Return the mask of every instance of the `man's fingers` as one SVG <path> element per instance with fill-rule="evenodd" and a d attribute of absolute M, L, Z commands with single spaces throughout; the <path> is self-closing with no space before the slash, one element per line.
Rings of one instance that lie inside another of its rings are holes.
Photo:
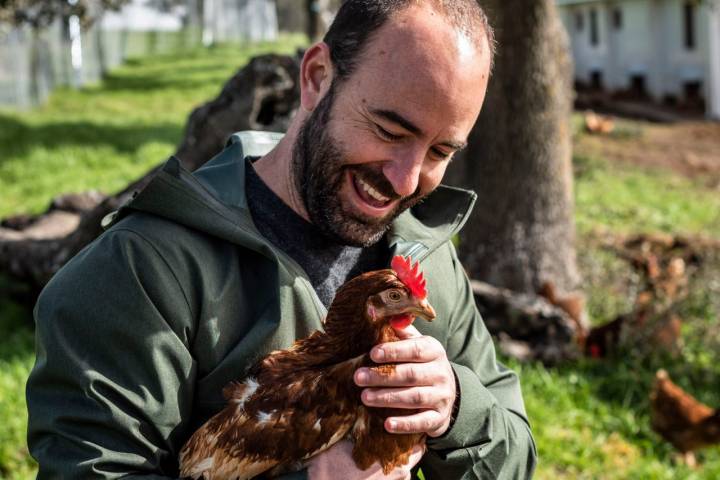
<path fill-rule="evenodd" d="M 441 414 L 434 410 L 426 410 L 413 415 L 397 417 L 390 417 L 385 420 L 385 427 L 388 432 L 393 433 L 405 434 L 410 433 L 427 433 L 432 435 L 435 431 L 442 428 L 445 420 Z"/>
<path fill-rule="evenodd" d="M 440 384 L 444 382 L 446 378 L 443 374 L 443 371 L 432 367 L 432 365 L 417 363 L 418 364 L 408 363 L 404 364 L 395 365 L 393 369 L 389 371 L 381 366 L 376 368 L 361 368 L 356 371 L 355 376 L 355 381 L 356 385 L 366 387 L 376 387 L 431 386 Z"/>
<path fill-rule="evenodd" d="M 366 405 L 372 407 L 396 408 L 405 409 L 437 409 L 446 402 L 446 398 L 439 389 L 432 387 L 410 387 L 406 388 L 370 388 L 364 389 L 361 395 L 362 402 Z"/>
<path fill-rule="evenodd" d="M 370 353 L 371 359 L 377 363 L 402 362 L 410 362 L 419 363 L 432 361 L 444 354 L 444 350 L 441 344 L 434 338 L 427 336 L 420 336 L 394 342 L 384 343 L 373 348 Z"/>

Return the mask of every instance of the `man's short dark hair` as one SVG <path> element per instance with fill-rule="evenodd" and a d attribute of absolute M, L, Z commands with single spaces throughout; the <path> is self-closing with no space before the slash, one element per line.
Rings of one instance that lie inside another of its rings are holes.
<path fill-rule="evenodd" d="M 337 78 L 341 80 L 347 79 L 352 73 L 369 39 L 391 16 L 400 12 L 413 5 L 423 3 L 429 4 L 446 17 L 450 24 L 464 33 L 477 44 L 481 44 L 481 39 L 486 37 L 492 59 L 495 53 L 495 42 L 494 33 L 485 13 L 475 0 L 344 0 L 333 22 L 324 38 L 324 42 L 329 46 L 331 57 Z"/>

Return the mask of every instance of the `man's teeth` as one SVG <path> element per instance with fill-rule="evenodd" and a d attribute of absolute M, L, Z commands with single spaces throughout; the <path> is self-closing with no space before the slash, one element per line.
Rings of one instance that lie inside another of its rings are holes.
<path fill-rule="evenodd" d="M 363 189 L 369 196 L 378 201 L 385 203 L 391 199 L 382 195 L 361 179 L 357 178 L 359 183 Z"/>

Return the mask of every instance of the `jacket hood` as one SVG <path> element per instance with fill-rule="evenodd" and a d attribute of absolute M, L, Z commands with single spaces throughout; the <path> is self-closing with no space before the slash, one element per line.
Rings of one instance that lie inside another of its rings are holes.
<path fill-rule="evenodd" d="M 250 156 L 261 156 L 270 151 L 281 138 L 281 134 L 266 132 L 240 132 L 231 136 L 225 149 L 195 172 L 191 173 L 183 168 L 177 158 L 171 157 L 148 185 L 121 209 L 112 219 L 113 223 L 133 210 L 151 213 L 209 234 L 263 253 L 272 248 L 256 229 L 249 211 L 245 191 L 245 157 Z M 388 241 L 394 254 L 410 255 L 419 260 L 447 241 L 462 228 L 470 213 L 477 196 L 473 191 L 440 185 L 426 200 L 400 215 L 393 223 L 388 234 Z"/>

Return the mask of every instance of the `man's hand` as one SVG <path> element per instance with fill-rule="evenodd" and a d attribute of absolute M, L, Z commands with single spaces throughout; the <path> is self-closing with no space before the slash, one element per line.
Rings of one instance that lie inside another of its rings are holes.
<path fill-rule="evenodd" d="M 367 387 L 362 392 L 362 402 L 367 406 L 419 410 L 419 412 L 408 416 L 390 417 L 385 420 L 385 428 L 390 433 L 426 433 L 431 437 L 437 437 L 445 433 L 450 424 L 452 411 L 456 396 L 456 383 L 454 374 L 443 346 L 434 338 L 422 335 L 412 325 L 396 332 L 403 340 L 379 345 L 373 348 L 370 354 L 372 360 L 378 363 L 397 363 L 393 373 L 387 373 L 368 368 L 360 368 L 355 373 L 355 382 L 358 386 Z"/>
<path fill-rule="evenodd" d="M 383 474 L 382 467 L 377 462 L 365 471 L 359 470 L 352 458 L 353 443 L 348 440 L 342 440 L 326 451 L 312 458 L 308 463 L 308 479 L 313 480 L 333 480 L 340 478 L 347 480 L 411 480 L 411 470 L 421 459 L 425 450 L 424 443 L 414 446 L 407 464 L 396 468 L 387 475 Z"/>

